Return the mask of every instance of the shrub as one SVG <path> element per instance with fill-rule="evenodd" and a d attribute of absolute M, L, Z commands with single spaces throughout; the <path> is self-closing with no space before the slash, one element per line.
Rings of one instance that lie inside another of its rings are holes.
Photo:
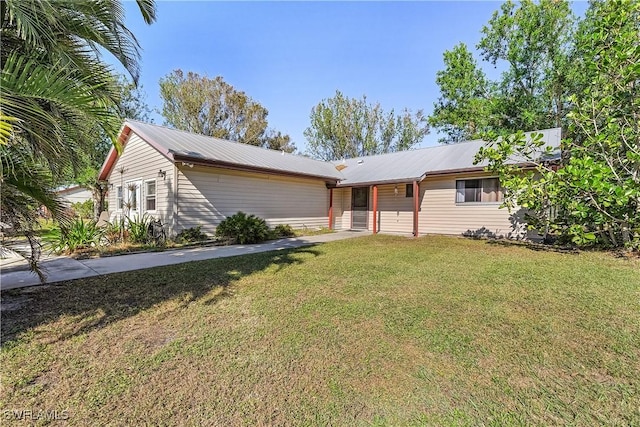
<path fill-rule="evenodd" d="M 295 233 L 293 229 L 290 225 L 286 224 L 281 224 L 274 227 L 273 234 L 276 238 L 294 237 Z"/>
<path fill-rule="evenodd" d="M 107 222 L 103 229 L 103 237 L 106 244 L 111 245 L 124 241 L 128 237 L 128 233 L 125 229 L 124 218 L 116 219 L 116 222 Z"/>
<path fill-rule="evenodd" d="M 90 199 L 82 202 L 71 203 L 71 207 L 77 216 L 84 219 L 92 219 L 94 215 L 94 201 Z"/>
<path fill-rule="evenodd" d="M 150 215 L 144 213 L 144 215 L 131 218 L 127 216 L 127 228 L 129 232 L 129 238 L 132 243 L 144 244 L 148 243 L 153 239 L 149 231 L 150 226 L 154 220 Z"/>
<path fill-rule="evenodd" d="M 269 237 L 269 228 L 264 219 L 259 218 L 254 215 L 248 215 L 243 212 L 238 212 L 222 221 L 216 228 L 216 237 L 226 239 L 233 243 L 245 244 L 262 242 Z"/>
<path fill-rule="evenodd" d="M 195 242 L 203 240 L 206 240 L 208 236 L 203 232 L 201 230 L 201 226 L 198 226 L 184 229 L 177 234 L 176 240 L 180 242 Z"/>
<path fill-rule="evenodd" d="M 101 228 L 97 227 L 95 221 L 85 221 L 79 218 L 75 218 L 69 225 L 62 226 L 58 229 L 53 231 L 52 236 L 49 240 L 53 250 L 57 252 L 67 251 L 72 252 L 81 249 L 98 246 L 103 232 Z"/>

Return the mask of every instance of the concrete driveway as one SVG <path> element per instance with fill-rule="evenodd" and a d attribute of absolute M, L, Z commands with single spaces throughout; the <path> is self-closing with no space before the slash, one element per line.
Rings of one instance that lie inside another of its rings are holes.
<path fill-rule="evenodd" d="M 214 246 L 198 247 L 183 249 L 174 249 L 161 252 L 150 252 L 80 260 L 76 260 L 66 257 L 56 257 L 44 259 L 40 262 L 41 269 L 46 275 L 46 282 L 42 284 L 36 274 L 30 271 L 26 262 L 3 263 L 0 273 L 0 290 L 6 290 L 43 284 L 48 284 L 63 281 L 114 273 L 203 260 L 294 248 L 313 245 L 331 241 L 346 239 L 371 234 L 365 231 L 341 231 L 334 233 L 297 238 L 281 239 L 259 244 L 248 245 Z"/>

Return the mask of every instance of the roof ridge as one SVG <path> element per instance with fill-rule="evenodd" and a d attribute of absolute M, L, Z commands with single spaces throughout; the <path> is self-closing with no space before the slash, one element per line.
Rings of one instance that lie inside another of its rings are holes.
<path fill-rule="evenodd" d="M 440 148 L 450 146 L 457 146 L 466 144 L 471 143 L 484 142 L 480 139 L 475 139 L 477 140 L 472 140 L 449 144 L 443 144 L 425 147 L 414 148 L 410 148 L 410 149 L 391 152 L 367 155 L 331 161 L 339 163 L 344 160 L 348 161 L 351 160 L 368 159 L 376 157 L 380 157 L 403 153 L 407 153 L 421 151 L 425 151 L 431 149 Z"/>

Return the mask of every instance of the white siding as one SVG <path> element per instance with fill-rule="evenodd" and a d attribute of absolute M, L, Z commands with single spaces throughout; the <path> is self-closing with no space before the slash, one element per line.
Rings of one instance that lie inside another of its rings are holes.
<path fill-rule="evenodd" d="M 420 185 L 421 201 L 419 217 L 419 233 L 446 234 L 464 234 L 480 236 L 501 237 L 513 237 L 514 228 L 512 222 L 517 215 L 512 216 L 506 208 L 500 210 L 499 203 L 456 203 L 456 179 L 482 178 L 483 174 L 466 174 L 442 177 L 427 177 Z"/>
<path fill-rule="evenodd" d="M 261 217 L 271 226 L 279 224 L 288 224 L 295 228 L 328 226 L 329 191 L 322 180 L 298 178 L 196 166 L 191 168 L 180 165 L 178 171 L 178 230 L 200 225 L 204 231 L 211 234 L 215 232 L 215 227 L 226 217 L 241 211 Z"/>
<path fill-rule="evenodd" d="M 173 186 L 174 168 L 173 163 L 134 133 L 132 131 L 122 153 L 116 161 L 108 178 L 110 184 L 108 198 L 108 207 L 112 221 L 125 212 L 116 210 L 116 188 L 121 185 L 124 187 L 128 181 L 141 180 L 143 186 L 141 191 L 142 213 L 145 213 L 145 188 L 144 181 L 156 179 L 156 211 L 149 214 L 162 220 L 168 231 L 172 233 Z M 159 170 L 166 171 L 166 178 L 158 177 Z"/>
<path fill-rule="evenodd" d="M 60 197 L 65 201 L 70 204 L 76 203 L 80 203 L 84 202 L 88 200 L 93 200 L 92 192 L 84 188 L 80 187 L 79 188 L 75 188 L 71 190 L 64 190 L 58 193 Z"/>

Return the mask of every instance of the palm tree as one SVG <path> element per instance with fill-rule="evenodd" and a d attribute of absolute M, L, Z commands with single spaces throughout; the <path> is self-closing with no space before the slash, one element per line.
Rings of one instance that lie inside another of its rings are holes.
<path fill-rule="evenodd" d="M 121 121 L 118 110 L 119 94 L 113 69 L 100 59 L 100 50 L 109 52 L 122 64 L 136 83 L 139 76 L 140 47 L 137 40 L 124 24 L 125 16 L 121 0 L 2 0 L 0 4 L 0 89 L 0 131 L 1 221 L 12 225 L 27 236 L 32 246 L 31 262 L 35 264 L 36 242 L 31 237 L 36 218 L 33 207 L 44 205 L 56 219 L 65 220 L 64 208 L 51 191 L 52 178 L 66 168 L 75 167 L 83 151 L 88 150 L 97 131 L 110 137 L 114 143 Z M 150 24 L 156 20 L 155 0 L 138 0 L 137 4 L 146 23 Z"/>

